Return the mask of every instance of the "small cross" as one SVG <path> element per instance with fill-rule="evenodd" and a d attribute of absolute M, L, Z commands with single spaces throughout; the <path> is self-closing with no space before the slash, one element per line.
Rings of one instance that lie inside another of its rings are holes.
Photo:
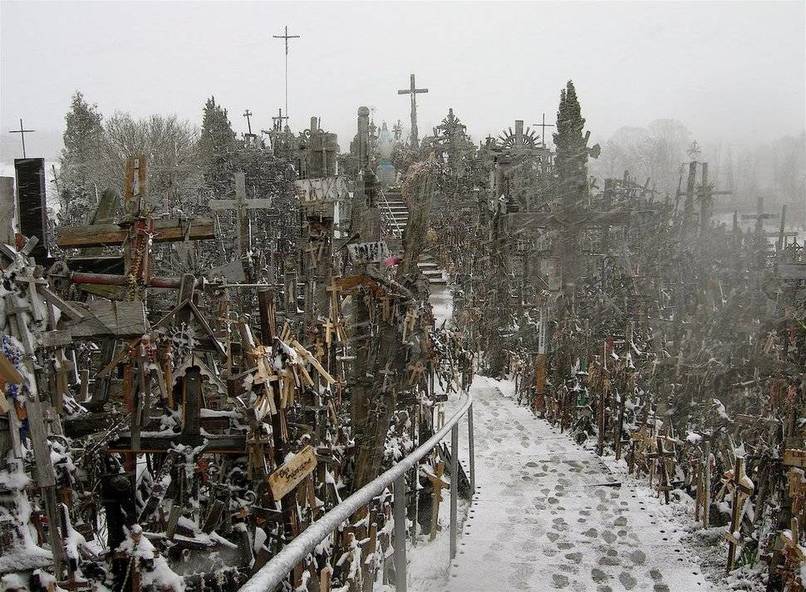
<path fill-rule="evenodd" d="M 23 158 L 26 158 L 25 139 L 25 133 L 31 133 L 36 131 L 32 129 L 24 129 L 23 122 L 22 118 L 19 119 L 20 126 L 20 130 L 10 130 L 9 134 L 10 133 L 17 133 L 21 134 L 22 150 L 23 154 Z"/>
<path fill-rule="evenodd" d="M 541 126 L 541 139 L 542 147 L 546 148 L 545 137 L 545 127 L 555 127 L 555 124 L 547 124 L 545 121 L 545 111 L 542 115 L 542 122 L 536 123 L 532 125 Z"/>
<path fill-rule="evenodd" d="M 248 133 L 251 137 L 252 134 L 251 127 L 251 122 L 250 118 L 254 114 L 248 109 L 247 108 L 243 115 L 247 120 L 248 129 Z"/>
<path fill-rule="evenodd" d="M 278 116 L 272 118 L 274 125 L 274 129 L 277 131 L 282 131 L 283 125 L 283 120 L 288 120 L 288 116 L 283 116 L 283 112 L 282 108 L 278 108 Z"/>

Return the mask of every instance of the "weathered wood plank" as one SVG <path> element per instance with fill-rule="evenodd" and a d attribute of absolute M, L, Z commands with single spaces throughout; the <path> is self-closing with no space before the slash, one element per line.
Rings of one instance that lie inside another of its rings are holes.
<path fill-rule="evenodd" d="M 98 224 L 67 227 L 60 229 L 57 234 L 57 244 L 62 248 L 74 248 L 122 245 L 128 235 L 129 230 L 116 224 Z M 159 220 L 154 223 L 155 234 L 152 242 L 173 242 L 186 240 L 203 240 L 215 238 L 214 225 L 212 220 L 207 218 L 199 218 L 192 220 Z"/>
<path fill-rule="evenodd" d="M 316 454 L 311 446 L 306 446 L 289 461 L 285 463 L 272 473 L 268 478 L 268 483 L 273 496 L 275 500 L 279 500 L 294 489 L 302 480 L 316 468 L 317 462 Z"/>
<path fill-rule="evenodd" d="M 806 450 L 798 449 L 784 449 L 783 464 L 787 466 L 806 468 Z"/>

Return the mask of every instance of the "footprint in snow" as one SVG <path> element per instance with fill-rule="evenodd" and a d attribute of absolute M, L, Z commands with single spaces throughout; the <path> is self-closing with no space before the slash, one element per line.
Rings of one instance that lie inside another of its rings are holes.
<path fill-rule="evenodd" d="M 608 581 L 610 577 L 607 573 L 602 570 L 598 568 L 591 568 L 591 576 L 594 582 L 598 584 Z"/>
<path fill-rule="evenodd" d="M 552 574 L 552 580 L 555 588 L 560 589 L 565 588 L 569 585 L 570 581 L 566 575 L 560 574 Z"/>
<path fill-rule="evenodd" d="M 646 561 L 646 555 L 643 551 L 639 550 L 635 550 L 628 556 L 636 565 L 643 565 Z M 661 575 L 658 570 L 652 570 L 650 573 L 655 580 L 660 579 Z M 658 577 L 655 577 L 654 573 L 657 573 Z"/>
<path fill-rule="evenodd" d="M 637 581 L 630 573 L 626 572 L 622 572 L 619 576 L 619 580 L 622 585 L 628 590 L 630 590 L 634 588 L 637 582 Z"/>

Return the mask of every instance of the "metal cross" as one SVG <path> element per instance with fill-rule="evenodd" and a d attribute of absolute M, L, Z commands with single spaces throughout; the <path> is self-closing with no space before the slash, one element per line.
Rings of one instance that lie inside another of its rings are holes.
<path fill-rule="evenodd" d="M 22 118 L 19 119 L 20 126 L 20 130 L 10 130 L 9 134 L 10 133 L 19 133 L 21 136 L 23 158 L 26 158 L 25 139 L 25 133 L 31 133 L 36 131 L 32 129 L 24 129 L 23 122 Z"/>
<path fill-rule="evenodd" d="M 545 111 L 542 115 L 542 122 L 534 123 L 533 125 L 541 127 L 541 139 L 542 147 L 546 148 L 545 137 L 545 127 L 557 127 L 553 124 L 546 124 L 545 119 Z"/>
<path fill-rule="evenodd" d="M 289 39 L 297 39 L 301 37 L 298 35 L 288 35 L 288 26 L 284 26 L 284 35 L 274 35 L 273 38 L 279 39 L 283 39 L 285 44 L 285 104 L 286 114 L 288 111 L 288 67 Z"/>
<path fill-rule="evenodd" d="M 412 148 L 416 149 L 418 145 L 418 133 L 416 111 L 416 94 L 428 93 L 428 89 L 417 89 L 415 82 L 415 74 L 410 74 L 410 88 L 397 91 L 398 95 L 411 94 L 411 142 Z"/>
<path fill-rule="evenodd" d="M 248 133 L 251 137 L 252 134 L 250 117 L 254 114 L 248 109 L 247 108 L 243 115 L 247 120 L 248 129 Z"/>

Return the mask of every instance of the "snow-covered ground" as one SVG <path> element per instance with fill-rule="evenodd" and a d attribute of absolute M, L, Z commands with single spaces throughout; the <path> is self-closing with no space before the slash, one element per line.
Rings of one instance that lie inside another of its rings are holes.
<path fill-rule="evenodd" d="M 430 302 L 433 308 L 433 312 L 437 327 L 441 326 L 443 322 L 450 321 L 453 313 L 453 303 L 449 288 L 447 286 L 431 285 Z"/>
<path fill-rule="evenodd" d="M 476 443 L 477 494 L 464 521 L 457 558 L 448 566 L 447 513 L 442 513 L 445 528 L 436 541 L 410 549 L 409 588 L 412 592 L 488 592 L 504 590 L 539 591 L 561 589 L 577 592 L 612 592 L 623 590 L 662 592 L 681 592 L 728 589 L 705 578 L 699 558 L 682 539 L 689 533 L 681 506 L 664 506 L 644 482 L 630 479 L 614 461 L 603 461 L 518 405 L 511 398 L 512 384 L 478 376 L 473 385 Z M 466 425 L 461 426 L 460 460 L 466 456 Z"/>

